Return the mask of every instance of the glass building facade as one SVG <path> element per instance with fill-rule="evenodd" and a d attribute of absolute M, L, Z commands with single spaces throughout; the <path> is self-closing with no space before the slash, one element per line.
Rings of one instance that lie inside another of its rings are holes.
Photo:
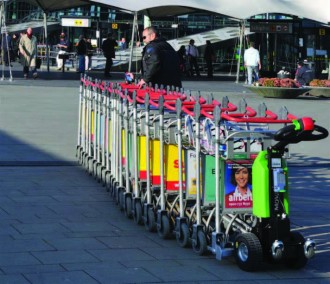
<path fill-rule="evenodd" d="M 243 43 L 243 49 L 247 47 L 248 41 L 254 41 L 260 52 L 264 74 L 271 73 L 270 76 L 284 68 L 293 73 L 298 59 L 307 59 L 315 70 L 317 76 L 322 77 L 322 72 L 329 66 L 330 44 L 330 27 L 315 22 L 299 18 L 273 14 L 263 14 L 251 18 L 245 23 L 248 28 L 252 25 L 270 25 L 274 23 L 287 23 L 290 27 L 290 31 L 284 32 L 261 30 L 245 37 Z M 99 42 L 111 30 L 118 40 L 125 36 L 128 43 L 131 41 L 133 16 L 122 12 L 111 9 L 105 6 L 92 4 L 87 6 L 49 13 L 47 21 L 58 23 L 55 27 L 48 29 L 50 44 L 56 44 L 61 30 L 68 34 L 71 42 L 75 43 L 81 33 L 94 40 L 99 30 Z M 168 39 L 178 38 L 225 27 L 239 28 L 240 22 L 223 16 L 203 13 L 196 13 L 178 17 L 153 19 L 152 24 L 157 27 L 162 36 Z M 43 14 L 41 10 L 23 1 L 6 1 L 6 21 L 7 25 L 33 21 L 43 21 Z M 237 38 L 213 43 L 217 54 L 217 60 L 232 71 L 236 69 L 236 61 L 239 56 L 239 43 Z M 91 28 L 81 28 L 77 27 L 71 28 L 60 26 L 61 17 L 89 17 L 92 22 Z M 142 33 L 144 22 L 143 16 L 139 16 L 138 21 L 140 34 Z M 42 42 L 42 36 L 38 36 Z M 42 34 L 42 30 L 37 31 Z M 134 41 L 139 40 L 137 37 Z"/>

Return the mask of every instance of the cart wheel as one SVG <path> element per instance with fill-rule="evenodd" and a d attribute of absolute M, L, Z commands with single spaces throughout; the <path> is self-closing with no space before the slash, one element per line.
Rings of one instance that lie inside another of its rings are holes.
<path fill-rule="evenodd" d="M 184 248 L 188 248 L 186 247 L 190 246 L 190 235 L 188 225 L 186 223 L 182 223 L 180 226 L 180 234 L 178 233 L 176 233 L 176 239 L 180 247 Z"/>
<path fill-rule="evenodd" d="M 120 210 L 123 210 L 124 208 L 124 194 L 125 188 L 123 187 L 118 187 L 118 203 Z"/>
<path fill-rule="evenodd" d="M 132 214 L 133 216 L 132 211 L 132 200 L 131 196 L 126 196 L 125 199 L 125 215 L 130 219 L 133 217 Z"/>
<path fill-rule="evenodd" d="M 260 242 L 256 235 L 252 233 L 244 233 L 240 234 L 236 237 L 235 244 L 235 258 L 238 265 L 242 270 L 247 271 L 254 271 L 260 268 L 262 262 L 263 256 L 262 247 Z"/>
<path fill-rule="evenodd" d="M 149 208 L 147 213 L 148 221 L 144 223 L 146 230 L 148 230 L 150 232 L 155 232 L 156 230 L 155 214 L 153 210 L 153 208 Z"/>
<path fill-rule="evenodd" d="M 91 177 L 93 174 L 93 170 L 94 160 L 92 158 L 88 158 L 87 167 L 87 171 Z"/>
<path fill-rule="evenodd" d="M 141 225 L 143 224 L 142 211 L 142 207 L 141 202 L 136 202 L 135 204 L 135 208 L 133 217 L 136 224 Z"/>
<path fill-rule="evenodd" d="M 205 234 L 202 230 L 199 230 L 197 233 L 196 240 L 193 239 L 192 241 L 192 245 L 193 251 L 199 255 L 204 255 L 207 251 L 207 242 Z"/>
<path fill-rule="evenodd" d="M 115 179 L 113 179 L 111 185 L 111 195 L 114 201 L 116 201 L 117 187 L 116 188 L 117 183 L 116 183 Z"/>
<path fill-rule="evenodd" d="M 78 157 L 78 161 L 80 165 L 83 165 L 83 156 L 82 149 L 81 148 L 77 148 L 77 152 L 76 156 Z"/>
<path fill-rule="evenodd" d="M 110 171 L 109 173 L 105 175 L 105 180 L 106 188 L 107 192 L 110 192 L 111 182 L 111 176 Z"/>
<path fill-rule="evenodd" d="M 304 267 L 307 264 L 308 260 L 305 255 L 304 252 L 304 247 L 305 239 L 301 234 L 300 232 L 290 232 L 290 239 L 289 243 L 296 244 L 296 250 L 293 250 L 293 254 L 286 256 L 285 261 L 286 266 L 292 269 L 300 269 Z"/>
<path fill-rule="evenodd" d="M 162 215 L 161 218 L 161 226 L 157 226 L 157 231 L 160 238 L 164 239 L 168 239 L 170 236 L 171 231 L 170 228 L 170 224 L 168 216 L 164 215 Z"/>
<path fill-rule="evenodd" d="M 97 176 L 98 166 L 98 162 L 94 161 L 93 163 L 92 170 L 92 175 L 97 181 Z"/>
<path fill-rule="evenodd" d="M 115 201 L 116 205 L 119 205 L 120 203 L 120 187 L 117 181 L 116 183 L 115 181 L 114 185 L 114 189 Z"/>
<path fill-rule="evenodd" d="M 102 171 L 103 167 L 101 164 L 98 168 L 97 166 L 97 178 L 96 178 L 98 183 L 101 183 L 102 179 Z"/>

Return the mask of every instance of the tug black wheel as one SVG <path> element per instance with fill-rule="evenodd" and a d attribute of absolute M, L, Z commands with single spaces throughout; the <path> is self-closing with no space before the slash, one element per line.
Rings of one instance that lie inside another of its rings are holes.
<path fill-rule="evenodd" d="M 234 245 L 235 253 L 235 258 L 238 265 L 242 270 L 247 271 L 254 271 L 260 269 L 263 258 L 262 246 L 259 240 L 255 234 L 251 233 L 242 233 L 244 234 L 239 234 L 236 238 Z"/>
<path fill-rule="evenodd" d="M 294 247 L 291 247 L 289 255 L 286 255 L 285 262 L 286 266 L 292 269 L 300 269 L 304 267 L 307 263 L 308 259 L 306 257 L 304 253 L 304 248 L 305 238 L 298 232 L 290 232 L 289 242 L 288 245 Z"/>

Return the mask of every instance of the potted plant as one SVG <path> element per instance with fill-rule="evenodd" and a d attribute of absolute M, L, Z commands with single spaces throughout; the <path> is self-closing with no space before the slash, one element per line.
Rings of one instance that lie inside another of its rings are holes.
<path fill-rule="evenodd" d="M 330 80 L 323 80 L 315 79 L 311 81 L 309 85 L 311 89 L 309 93 L 314 96 L 319 96 L 330 97 Z"/>
<path fill-rule="evenodd" d="M 311 89 L 307 88 L 301 88 L 298 82 L 294 81 L 293 79 L 287 78 L 269 78 L 263 77 L 265 78 L 261 78 L 251 86 L 245 86 L 257 94 L 261 95 L 265 97 L 280 98 L 294 98 L 307 92 Z"/>

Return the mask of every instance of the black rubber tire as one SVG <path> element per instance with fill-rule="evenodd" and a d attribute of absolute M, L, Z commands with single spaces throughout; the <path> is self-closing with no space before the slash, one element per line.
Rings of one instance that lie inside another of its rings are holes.
<path fill-rule="evenodd" d="M 161 225 L 159 228 L 157 225 L 157 232 L 159 237 L 163 239 L 167 239 L 169 238 L 171 234 L 170 221 L 168 216 L 166 215 L 162 215 L 161 218 Z"/>
<path fill-rule="evenodd" d="M 180 226 L 180 234 L 178 233 L 176 233 L 176 240 L 180 247 L 185 248 L 191 246 L 190 238 L 190 234 L 188 226 L 186 223 L 182 223 Z"/>
<path fill-rule="evenodd" d="M 135 203 L 134 216 L 133 214 L 134 221 L 136 224 L 141 225 L 143 224 L 143 218 L 142 207 L 141 202 L 137 202 Z"/>
<path fill-rule="evenodd" d="M 105 177 L 105 183 L 106 191 L 110 193 L 111 187 L 110 189 L 111 185 L 111 176 L 110 172 L 108 172 Z"/>
<path fill-rule="evenodd" d="M 100 164 L 98 168 L 97 166 L 97 175 L 96 179 L 98 183 L 101 183 L 102 179 L 102 172 L 103 166 L 101 165 Z"/>
<path fill-rule="evenodd" d="M 285 262 L 286 266 L 291 269 L 300 269 L 304 267 L 307 264 L 308 260 L 305 255 L 304 252 L 304 247 L 305 239 L 301 234 L 300 232 L 290 232 L 290 234 L 289 243 L 296 244 L 297 244 L 296 250 L 290 255 L 286 255 Z"/>
<path fill-rule="evenodd" d="M 153 208 L 149 208 L 147 214 L 148 221 L 144 223 L 146 230 L 150 232 L 155 232 L 157 227 L 156 225 L 156 221 L 155 214 Z"/>
<path fill-rule="evenodd" d="M 127 218 L 131 219 L 133 217 L 132 210 L 132 199 L 130 195 L 129 195 L 125 197 L 125 214 L 127 217 Z"/>
<path fill-rule="evenodd" d="M 193 251 L 197 254 L 201 256 L 201 255 L 205 255 L 207 251 L 207 242 L 205 234 L 202 230 L 199 230 L 197 233 L 196 240 L 192 240 L 192 245 Z"/>
<path fill-rule="evenodd" d="M 261 266 L 263 259 L 263 255 L 262 246 L 259 240 L 255 234 L 251 233 L 242 233 L 244 234 L 239 234 L 236 238 L 234 246 L 235 252 L 235 257 L 237 264 L 242 270 L 247 271 L 255 271 L 261 268 Z"/>
<path fill-rule="evenodd" d="M 120 203 L 120 197 L 119 193 L 120 191 L 120 187 L 118 183 L 116 182 L 113 184 L 115 185 L 115 189 L 114 193 L 115 201 L 116 205 L 119 205 Z"/>
<path fill-rule="evenodd" d="M 118 189 L 119 203 L 119 207 L 121 211 L 123 211 L 125 207 L 124 198 L 125 188 L 123 187 L 119 187 Z"/>

